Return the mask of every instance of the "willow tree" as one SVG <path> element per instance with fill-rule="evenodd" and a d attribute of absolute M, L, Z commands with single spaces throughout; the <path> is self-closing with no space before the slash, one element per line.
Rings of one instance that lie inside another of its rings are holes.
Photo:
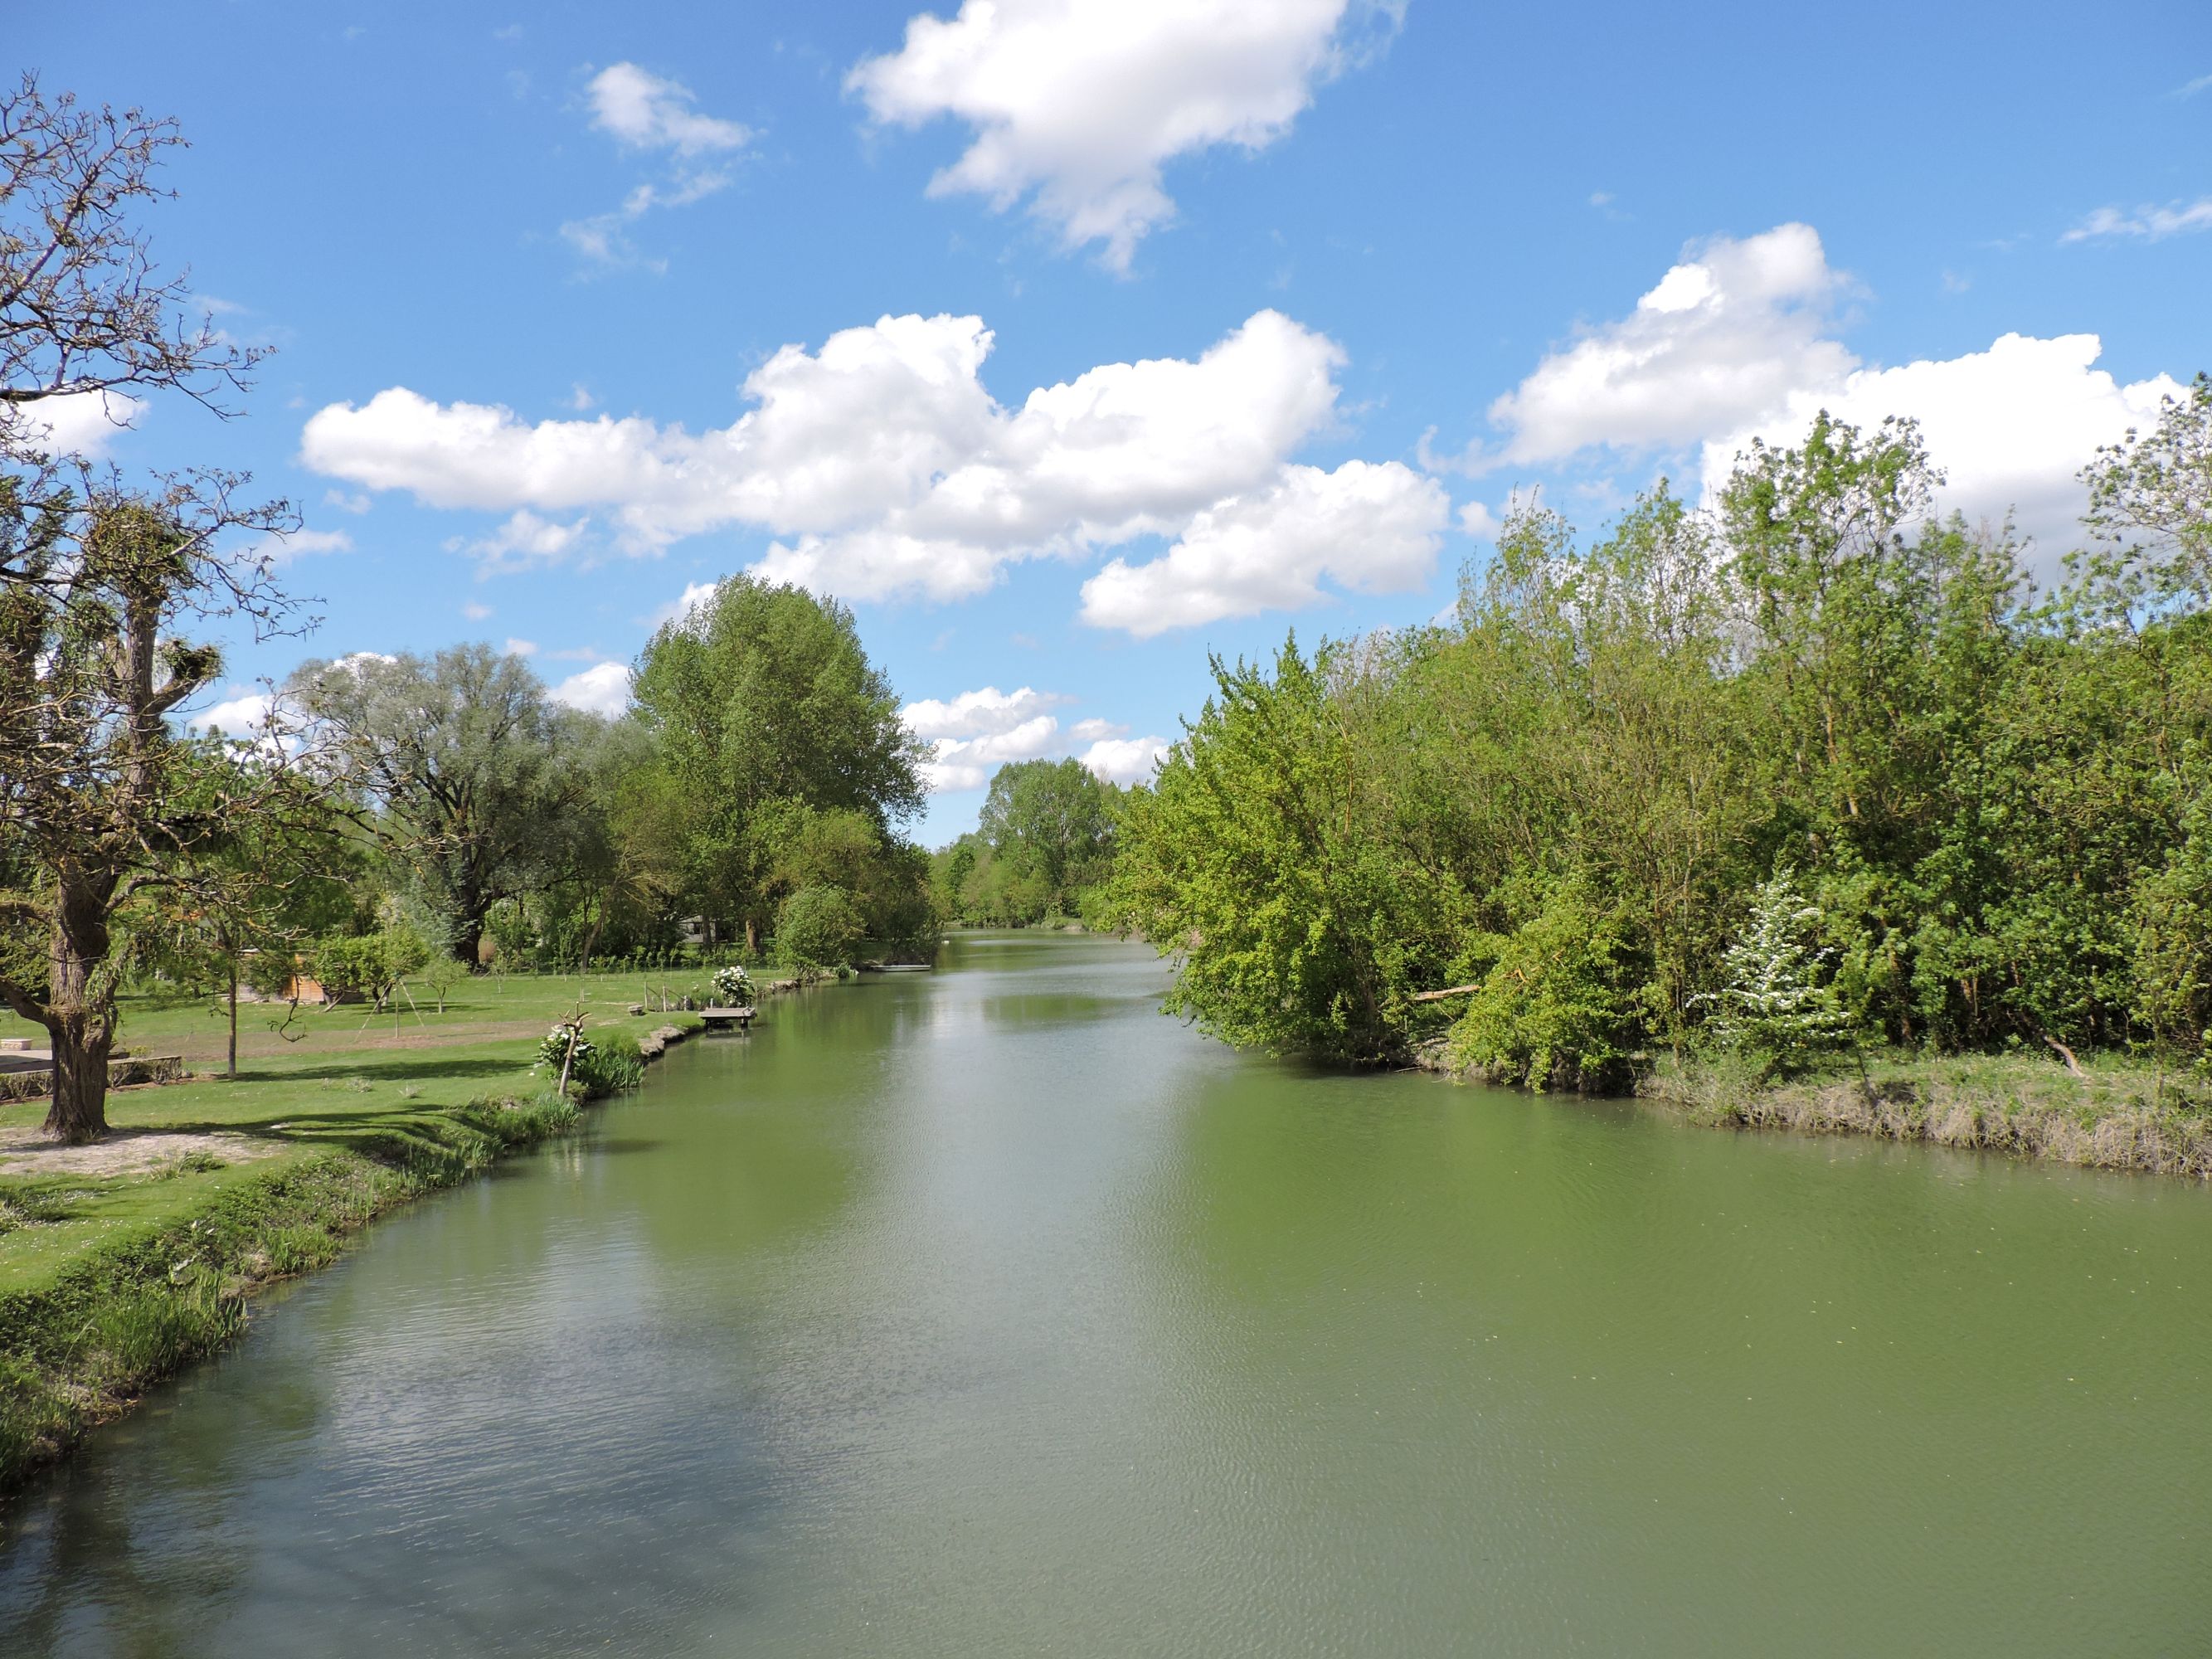
<path fill-rule="evenodd" d="M 345 781 L 366 793 L 371 810 L 363 821 L 395 872 L 436 921 L 442 943 L 461 963 L 476 963 L 487 917 L 498 902 L 542 890 L 573 873 L 594 833 L 586 749 L 596 719 L 553 706 L 536 674 L 520 659 L 479 644 L 449 647 L 431 657 L 362 655 L 301 665 L 289 683 L 289 695 L 338 761 Z"/>

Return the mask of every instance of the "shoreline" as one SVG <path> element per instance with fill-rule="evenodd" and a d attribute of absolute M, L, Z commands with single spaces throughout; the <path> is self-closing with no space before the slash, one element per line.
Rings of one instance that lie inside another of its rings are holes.
<path fill-rule="evenodd" d="M 1700 1127 L 1818 1135 L 1852 1135 L 1988 1152 L 2081 1168 L 2212 1181 L 2212 1109 L 2169 1093 L 2167 1076 L 2133 1061 L 2092 1055 L 2079 1076 L 2036 1056 L 1885 1057 L 1870 1063 L 1865 1074 L 1832 1073 L 1765 1085 L 1727 1063 L 1663 1061 L 1638 1076 L 1627 1096 L 1671 1110 Z M 1488 1082 L 1476 1071 L 1449 1066 L 1440 1040 L 1416 1049 L 1413 1067 L 1464 1082 Z"/>
<path fill-rule="evenodd" d="M 134 1410 L 149 1389 L 228 1344 L 247 1327 L 250 1299 L 265 1287 L 305 1276 L 335 1262 L 374 1222 L 421 1198 L 464 1184 L 510 1156 L 574 1129 L 589 1100 L 557 1098 L 544 1091 L 478 1093 L 459 1104 L 412 1111 L 390 1127 L 374 1119 L 356 1143 L 258 1168 L 245 1159 L 221 1165 L 191 1149 L 168 1165 L 140 1166 L 138 1187 L 213 1168 L 205 1193 L 153 1225 L 128 1228 L 81 1249 L 39 1287 L 0 1293 L 0 1510 L 35 1476 L 66 1459 L 94 1430 Z M 705 1029 L 695 1014 L 661 1014 L 659 1026 L 637 1036 L 640 1058 L 648 1065 Z M 0 1188 L 0 1235 L 40 1224 L 39 1195 Z M 471 1062 L 461 1061 L 450 1080 L 464 1079 Z"/>

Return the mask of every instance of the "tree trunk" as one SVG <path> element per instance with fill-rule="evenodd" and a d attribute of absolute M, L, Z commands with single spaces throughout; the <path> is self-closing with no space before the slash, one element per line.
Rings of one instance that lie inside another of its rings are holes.
<path fill-rule="evenodd" d="M 53 1056 L 52 1091 L 45 1127 L 47 1133 L 71 1145 L 88 1144 L 103 1137 L 107 1130 L 104 1110 L 111 1036 L 104 1026 L 88 1032 L 83 1021 L 73 1021 L 50 1031 Z"/>
<path fill-rule="evenodd" d="M 227 1075 L 234 1079 L 237 1074 L 237 1045 L 239 979 L 236 957 L 228 957 L 228 1064 Z"/>
<path fill-rule="evenodd" d="M 759 947 L 757 920 L 749 915 L 746 918 L 744 925 L 746 939 L 746 947 L 749 954 L 757 954 Z"/>
<path fill-rule="evenodd" d="M 480 919 L 470 919 L 462 923 L 453 942 L 453 954 L 456 959 L 468 966 L 472 971 L 478 966 L 483 926 Z"/>
<path fill-rule="evenodd" d="M 64 878 L 57 895 L 57 923 L 52 942 L 46 1023 L 53 1055 L 53 1085 L 46 1130 L 71 1145 L 82 1145 L 100 1139 L 107 1130 L 104 1109 L 109 1054 L 114 1036 L 115 1015 L 112 988 L 99 983 L 108 954 L 107 891 L 86 891 Z"/>

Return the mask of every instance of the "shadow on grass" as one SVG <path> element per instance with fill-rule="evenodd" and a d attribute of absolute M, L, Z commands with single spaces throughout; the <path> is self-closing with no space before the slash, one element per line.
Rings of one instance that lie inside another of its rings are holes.
<path fill-rule="evenodd" d="M 342 1062 L 336 1060 L 325 1063 L 278 1070 L 242 1068 L 234 1079 L 217 1072 L 210 1080 L 240 1084 L 331 1081 L 356 1078 L 395 1081 L 428 1080 L 447 1078 L 474 1078 L 514 1073 L 526 1069 L 530 1057 L 461 1059 L 431 1049 L 410 1057 Z"/>

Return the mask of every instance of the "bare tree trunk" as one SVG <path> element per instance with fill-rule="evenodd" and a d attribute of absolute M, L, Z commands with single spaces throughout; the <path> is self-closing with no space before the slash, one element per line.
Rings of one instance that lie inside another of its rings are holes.
<path fill-rule="evenodd" d="M 239 981 L 236 957 L 227 957 L 228 969 L 228 1076 L 234 1079 L 237 1074 L 238 998 Z"/>
<path fill-rule="evenodd" d="M 453 939 L 453 954 L 456 959 L 465 963 L 473 971 L 479 964 L 483 926 L 480 920 L 471 919 L 463 921 Z"/>

